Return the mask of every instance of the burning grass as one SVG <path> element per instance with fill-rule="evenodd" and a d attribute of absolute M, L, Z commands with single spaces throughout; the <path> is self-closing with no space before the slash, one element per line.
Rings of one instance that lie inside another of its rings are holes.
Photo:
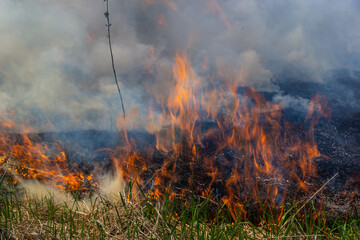
<path fill-rule="evenodd" d="M 58 196 L 54 192 L 41 196 L 32 195 L 19 189 L 4 185 L 4 178 L 2 178 L 0 204 L 1 211 L 0 220 L 0 229 L 1 239 L 290 239 L 358 239 L 360 235 L 360 217 L 354 214 L 345 219 L 328 220 L 324 209 L 318 209 L 311 203 L 299 212 L 297 210 L 301 205 L 291 205 L 285 204 L 281 214 L 278 209 L 259 204 L 262 213 L 252 217 L 257 221 L 252 221 L 240 217 L 233 219 L 229 210 L 225 205 L 218 201 L 203 197 L 179 198 L 172 201 L 170 195 L 166 194 L 163 199 L 156 199 L 149 196 L 140 191 L 134 195 L 130 183 L 126 190 L 114 195 L 97 194 L 87 198 L 79 199 L 77 194 L 66 194 L 62 191 L 63 197 L 60 201 Z"/>
<path fill-rule="evenodd" d="M 220 70 L 217 77 L 228 78 L 223 86 L 213 86 L 205 84 L 203 79 L 196 74 L 185 53 L 178 53 L 174 59 L 173 74 L 176 84 L 168 99 L 158 99 L 159 112 L 149 109 L 147 133 L 154 140 L 147 143 L 140 141 L 127 132 L 127 125 L 130 121 L 119 118 L 118 127 L 122 132 L 119 142 L 112 148 L 105 149 L 112 162 L 112 174 L 119 176 L 118 184 L 124 180 L 136 183 L 133 187 L 129 183 L 128 190 L 115 196 L 104 193 L 106 188 L 111 188 L 111 184 L 99 181 L 104 171 L 99 165 L 90 171 L 78 166 L 67 153 L 65 144 L 57 140 L 45 141 L 26 123 L 18 125 L 13 111 L 0 116 L 0 174 L 3 174 L 1 205 L 2 209 L 1 222 L 3 236 L 9 238 L 99 238 L 197 239 L 276 238 L 281 237 L 313 238 L 356 237 L 359 222 L 355 216 L 351 220 L 329 223 L 322 204 L 315 202 L 303 209 L 299 203 L 317 191 L 320 187 L 315 180 L 317 175 L 315 159 L 327 157 L 320 153 L 315 141 L 314 128 L 321 117 L 329 118 L 331 114 L 325 96 L 317 95 L 311 100 L 304 126 L 291 123 L 282 118 L 282 104 L 266 102 L 263 95 L 250 88 L 239 94 L 241 78 L 232 79 Z M 50 195 L 33 196 L 20 191 L 19 186 L 23 186 L 30 180 L 35 180 L 53 189 Z M 5 182 L 16 187 L 10 188 L 3 186 Z M 115 192 L 122 188 L 114 185 Z"/>
<path fill-rule="evenodd" d="M 174 57 L 173 74 L 176 84 L 168 99 L 160 100 L 162 111 L 156 115 L 150 110 L 148 132 L 160 125 L 160 129 L 154 131 L 156 142 L 155 148 L 148 146 L 139 151 L 137 141 L 129 137 L 126 130 L 126 123 L 119 117 L 118 128 L 124 130 L 124 144 L 111 150 L 111 158 L 117 171 L 127 180 L 136 181 L 144 186 L 151 185 L 147 190 L 157 197 L 163 197 L 166 192 L 172 195 L 194 194 L 212 198 L 219 198 L 230 210 L 233 218 L 245 213 L 244 204 L 248 201 L 264 201 L 273 206 L 283 205 L 289 196 L 305 195 L 317 190 L 309 184 L 316 175 L 315 159 L 323 156 L 319 151 L 315 142 L 314 128 L 321 116 L 327 118 L 331 116 L 325 96 L 317 95 L 312 99 L 305 120 L 307 128 L 292 124 L 282 118 L 282 105 L 267 102 L 262 94 L 257 92 L 252 88 L 247 88 L 242 95 L 238 94 L 242 81 L 241 77 L 228 76 L 219 70 L 218 77 L 224 79 L 225 84 L 221 86 L 209 86 L 201 77 L 197 75 L 185 53 L 179 53 Z"/>
<path fill-rule="evenodd" d="M 155 138 L 153 142 L 146 145 L 131 137 L 127 131 L 127 124 L 132 121 L 119 117 L 118 127 L 124 137 L 123 142 L 107 150 L 113 163 L 114 171 L 127 181 L 136 181 L 146 192 L 160 198 L 168 192 L 171 196 L 193 194 L 205 197 L 218 198 L 229 208 L 234 219 L 245 213 L 244 204 L 250 200 L 257 202 L 265 199 L 268 205 L 281 206 L 286 202 L 289 194 L 295 200 L 298 195 L 303 196 L 314 191 L 318 188 L 311 183 L 316 174 L 315 159 L 323 156 L 319 151 L 315 142 L 314 129 L 320 117 L 330 117 L 331 113 L 324 96 L 317 95 L 312 99 L 305 120 L 306 127 L 295 125 L 282 118 L 282 103 L 268 103 L 263 95 L 248 87 L 242 94 L 237 93 L 242 85 L 242 77 L 228 76 L 219 69 L 217 77 L 225 79 L 222 86 L 211 86 L 204 79 L 197 75 L 185 53 L 177 53 L 174 59 L 173 76 L 176 83 L 167 99 L 158 99 L 158 111 L 149 110 L 147 131 Z M 20 179 L 34 179 L 59 188 L 87 192 L 100 186 L 94 175 L 99 174 L 96 169 L 90 172 L 79 168 L 75 161 L 70 163 L 64 144 L 56 139 L 48 143 L 35 134 L 29 123 L 17 124 L 14 110 L 0 116 L 0 164 L 5 165 L 0 168 L 0 173 L 5 172 L 14 177 L 13 181 Z"/>

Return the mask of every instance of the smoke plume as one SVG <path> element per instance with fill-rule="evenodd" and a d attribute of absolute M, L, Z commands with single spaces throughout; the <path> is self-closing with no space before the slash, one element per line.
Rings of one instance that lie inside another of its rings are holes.
<path fill-rule="evenodd" d="M 197 1 L 175 0 L 134 0 L 110 1 L 110 17 L 112 24 L 112 39 L 116 66 L 124 97 L 126 111 L 134 113 L 134 119 L 144 114 L 151 103 L 162 101 L 168 97 L 174 84 L 172 73 L 173 58 L 177 52 L 186 52 L 196 73 L 209 85 L 222 81 L 240 80 L 242 87 L 253 86 L 257 90 L 276 94 L 274 100 L 285 100 L 285 106 L 294 104 L 300 108 L 307 104 L 307 99 L 281 94 L 281 84 L 287 81 L 312 82 L 329 85 L 332 90 L 339 84 L 354 97 L 348 101 L 354 102 L 355 96 L 351 86 L 344 87 L 341 82 L 331 81 L 334 71 L 344 70 L 352 74 L 360 69 L 360 3 L 354 0 L 337 1 L 333 0 L 296 0 L 292 1 L 280 0 L 269 1 L 251 0 L 201 0 Z M 0 111 L 15 109 L 21 119 L 31 114 L 38 129 L 110 129 L 121 109 L 113 79 L 105 26 L 105 5 L 103 1 L 71 0 L 1 0 L 0 5 Z M 223 79 L 212 78 L 215 72 L 223 72 L 227 75 Z M 359 77 L 355 78 L 355 83 L 359 84 Z M 135 125 L 142 126 L 140 119 Z"/>

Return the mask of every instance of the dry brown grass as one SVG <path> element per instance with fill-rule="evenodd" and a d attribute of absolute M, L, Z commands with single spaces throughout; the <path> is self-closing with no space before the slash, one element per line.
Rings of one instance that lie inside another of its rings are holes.
<path fill-rule="evenodd" d="M 273 220 L 278 218 L 271 210 L 264 208 L 262 215 L 257 216 L 261 221 L 261 225 L 245 222 L 244 219 L 233 220 L 226 208 L 219 208 L 214 212 L 214 205 L 212 201 L 203 198 L 183 199 L 171 201 L 167 198 L 161 200 L 153 199 L 143 195 L 139 191 L 134 195 L 132 190 L 117 194 L 100 194 L 80 199 L 78 195 L 58 191 L 40 190 L 45 186 L 35 184 L 33 191 L 29 186 L 27 192 L 17 188 L 6 188 L 0 185 L 2 193 L 0 197 L 0 239 L 358 239 L 360 236 L 358 216 L 331 224 L 327 223 L 324 212 L 319 215 L 317 220 L 313 218 L 315 209 L 305 207 L 302 211 L 301 217 L 296 216 L 298 208 L 289 206 L 289 211 L 285 212 L 280 222 Z"/>

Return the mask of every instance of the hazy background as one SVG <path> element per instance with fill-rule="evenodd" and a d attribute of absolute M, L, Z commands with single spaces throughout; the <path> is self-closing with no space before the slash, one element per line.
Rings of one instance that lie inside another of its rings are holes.
<path fill-rule="evenodd" d="M 305 110 L 309 101 L 307 97 L 288 95 L 281 87 L 288 82 L 314 82 L 324 85 L 330 91 L 345 93 L 346 97 L 342 104 L 358 109 L 357 98 L 353 85 L 360 85 L 360 2 L 356 0 L 291 0 L 273 0 L 269 1 L 255 0 L 124 0 L 118 1 L 110 0 L 110 16 L 112 24 L 112 40 L 116 66 L 127 112 L 134 112 L 137 108 L 140 116 L 156 98 L 165 99 L 174 83 L 171 74 L 174 54 L 179 51 L 186 51 L 195 71 L 206 81 L 221 81 L 210 77 L 220 69 L 228 69 L 227 73 L 234 77 L 241 75 L 243 86 L 254 86 L 257 90 L 275 94 L 272 101 L 283 101 L 286 106 Z M 0 113 L 15 108 L 17 117 L 28 119 L 35 127 L 53 130 L 88 129 L 111 129 L 121 108 L 113 78 L 106 33 L 105 4 L 103 0 L 0 0 Z M 344 84 L 339 79 L 339 71 L 353 82 Z"/>

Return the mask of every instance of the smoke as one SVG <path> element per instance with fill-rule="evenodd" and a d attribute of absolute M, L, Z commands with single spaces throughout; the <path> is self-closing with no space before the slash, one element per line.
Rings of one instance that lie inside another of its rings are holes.
<path fill-rule="evenodd" d="M 73 200 L 73 196 L 69 193 L 62 191 L 49 185 L 44 184 L 37 181 L 22 181 L 20 184 L 21 188 L 25 190 L 26 196 L 30 199 L 35 199 L 42 200 L 51 197 L 55 204 L 58 204 L 71 203 L 75 200 Z"/>
<path fill-rule="evenodd" d="M 61 190 L 50 185 L 44 184 L 37 181 L 20 181 L 20 188 L 24 190 L 25 196 L 29 199 L 35 199 L 39 200 L 50 199 L 57 205 L 67 204 L 74 205 L 74 196 L 70 193 Z M 119 194 L 124 194 L 125 188 L 125 184 L 123 179 L 119 176 L 113 176 L 107 175 L 100 178 L 102 186 L 101 191 L 101 196 L 105 197 L 108 199 L 114 199 L 119 200 Z M 85 198 L 80 202 L 81 204 L 77 206 L 79 210 L 84 210 L 88 209 L 92 205 L 89 199 Z"/>
<path fill-rule="evenodd" d="M 101 188 L 101 193 L 109 198 L 117 198 L 119 197 L 119 193 L 123 194 L 125 189 L 126 189 L 126 184 L 122 176 L 121 177 L 118 173 L 114 176 L 112 176 L 109 174 L 105 175 L 101 177 L 100 176 Z"/>
<path fill-rule="evenodd" d="M 186 51 L 194 69 L 206 84 L 211 82 L 208 77 L 214 73 L 228 69 L 232 78 L 241 78 L 241 86 L 254 86 L 257 90 L 276 93 L 280 91 L 279 84 L 293 79 L 300 81 L 333 84 L 329 79 L 334 70 L 345 69 L 350 72 L 358 70 L 360 59 L 360 4 L 354 0 L 337 1 L 333 0 L 256 1 L 250 0 L 204 0 L 196 1 L 174 0 L 136 0 L 110 1 L 110 16 L 112 24 L 112 39 L 116 65 L 127 111 L 136 108 L 140 116 L 152 101 L 165 100 L 174 84 L 171 71 L 174 55 L 180 51 Z M 32 113 L 39 127 L 51 121 L 54 129 L 104 129 L 109 130 L 121 109 L 113 79 L 105 26 L 105 6 L 103 1 L 71 0 L 1 0 L 0 5 L 0 104 L 1 113 L 9 109 L 23 110 Z M 307 102 L 298 98 L 295 102 L 301 107 Z M 285 102 L 292 97 L 281 97 Z M 284 104 L 289 105 L 293 99 Z"/>

